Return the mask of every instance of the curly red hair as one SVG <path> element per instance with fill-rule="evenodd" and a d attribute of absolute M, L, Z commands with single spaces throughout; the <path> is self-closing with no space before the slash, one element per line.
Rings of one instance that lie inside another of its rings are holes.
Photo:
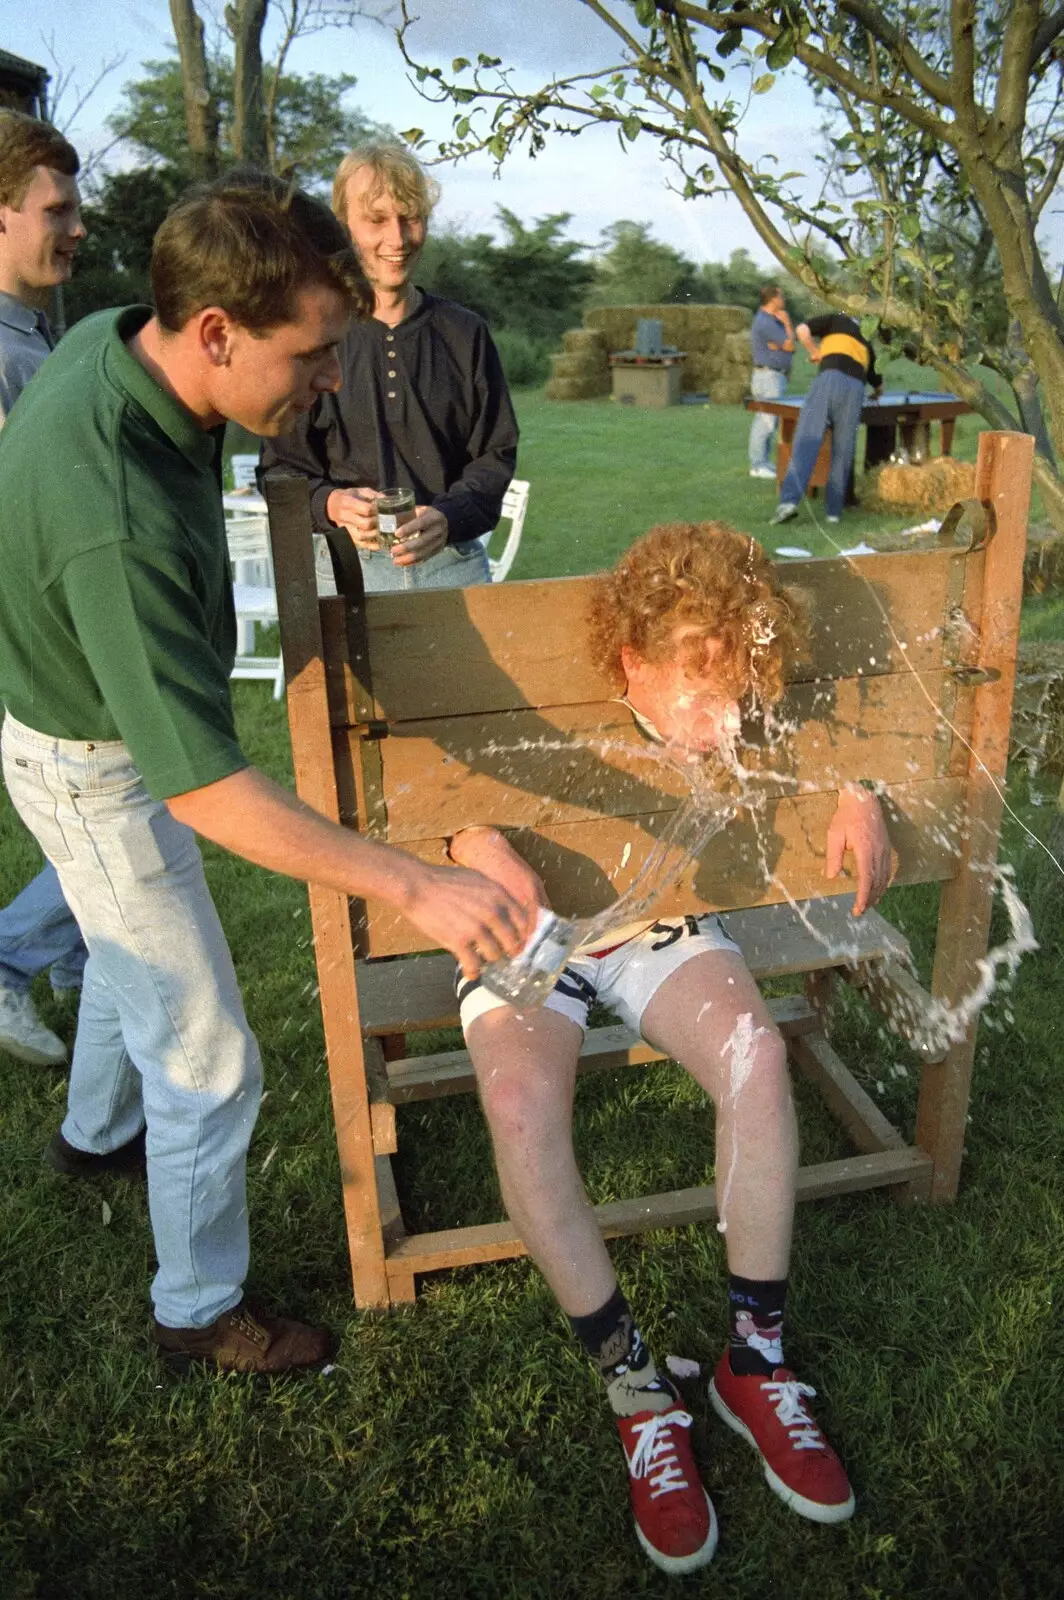
<path fill-rule="evenodd" d="M 807 603 L 799 591 L 780 584 L 773 564 L 757 541 L 720 521 L 697 524 L 675 523 L 655 527 L 633 544 L 612 571 L 595 576 L 587 614 L 589 654 L 619 693 L 627 685 L 621 654 L 625 645 L 647 662 L 663 663 L 675 655 L 675 631 L 679 625 L 696 628 L 683 644 L 684 662 L 697 671 L 705 657 L 705 640 L 720 640 L 721 648 L 713 663 L 722 687 L 739 699 L 751 693 L 769 705 L 781 698 L 789 668 L 804 656 L 808 637 Z"/>

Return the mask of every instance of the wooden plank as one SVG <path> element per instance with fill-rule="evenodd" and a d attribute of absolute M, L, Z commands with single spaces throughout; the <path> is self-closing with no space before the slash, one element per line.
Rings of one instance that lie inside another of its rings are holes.
<path fill-rule="evenodd" d="M 908 959 L 908 946 L 902 935 L 874 909 L 855 920 L 851 914 L 853 895 L 726 912 L 722 919 L 729 935 L 739 944 L 747 965 L 756 980 L 847 964 L 875 962 L 891 954 L 900 960 Z M 365 1031 L 380 1036 L 456 1025 L 458 1014 L 454 990 L 455 960 L 448 954 L 419 955 L 413 965 L 405 958 L 358 964 L 359 1001 Z"/>
<path fill-rule="evenodd" d="M 676 850 L 666 852 L 651 915 L 658 916 L 779 903 L 786 899 L 804 900 L 851 887 L 852 879 L 826 880 L 823 870 L 827 830 L 837 802 L 834 794 L 823 792 L 768 802 L 763 818 L 737 816 L 713 839 L 697 861 L 680 869 L 682 857 Z M 632 883 L 670 819 L 667 813 L 642 817 L 608 818 L 532 831 L 517 829 L 512 836 L 515 847 L 542 876 L 551 905 L 565 916 L 588 916 L 615 902 Z M 899 860 L 895 883 L 939 881 L 953 876 L 959 859 L 964 790 L 963 780 L 945 779 L 891 788 L 884 801 L 890 835 Z M 392 955 L 426 948 L 428 940 L 389 906 L 369 901 L 366 940 L 370 956 Z M 422 859 L 442 866 L 447 860 L 444 839 L 410 841 L 406 848 Z"/>
<path fill-rule="evenodd" d="M 977 664 L 996 676 L 975 690 L 975 710 L 968 770 L 967 816 L 960 872 L 941 895 L 932 986 L 932 996 L 952 1005 L 977 982 L 977 962 L 986 954 L 992 902 L 992 871 L 997 855 L 1009 737 L 1034 449 L 1034 441 L 1028 434 L 987 432 L 979 436 L 975 496 L 993 507 L 996 529 L 985 552 L 984 593 Z M 941 1062 L 924 1067 L 917 1113 L 916 1141 L 933 1156 L 932 1200 L 953 1199 L 959 1182 L 976 1031 L 973 1024 L 964 1042 L 951 1046 Z"/>
<path fill-rule="evenodd" d="M 460 1049 L 424 1056 L 405 1058 L 388 1064 L 386 1093 L 395 1105 L 471 1091 L 476 1087 L 475 1075 L 467 1050 Z M 586 1035 L 577 1066 L 579 1074 L 630 1066 L 644 1065 L 669 1059 L 626 1026 L 619 1024 L 591 1029 Z M 782 1034 L 789 1038 L 819 1027 L 819 1019 L 803 996 L 785 996 L 766 1001 L 769 1013 Z"/>
<path fill-rule="evenodd" d="M 590 578 L 568 578 L 365 597 L 365 616 L 376 715 L 391 723 L 442 715 L 464 715 L 539 706 L 602 702 L 616 692 L 586 657 L 582 644 Z M 968 559 L 955 551 L 932 549 L 855 558 L 788 562 L 785 581 L 809 594 L 815 620 L 811 657 L 793 675 L 799 681 L 916 670 L 929 672 L 944 664 L 941 630 L 950 565 Z"/>
<path fill-rule="evenodd" d="M 376 1173 L 383 1242 L 386 1250 L 394 1250 L 407 1236 L 400 1208 L 390 1155 L 379 1155 L 376 1159 Z M 414 1273 L 393 1269 L 387 1276 L 388 1299 L 379 1309 L 386 1309 L 393 1305 L 413 1302 L 415 1298 Z"/>
<path fill-rule="evenodd" d="M 398 1147 L 394 1102 L 390 1095 L 385 1055 L 380 1038 L 366 1037 L 364 1041 L 365 1066 L 369 1095 L 372 1138 L 374 1152 L 376 1156 L 396 1154 Z"/>
<path fill-rule="evenodd" d="M 399 1276 L 522 1256 L 526 1249 L 513 1224 L 506 1220 L 491 1224 L 410 1235 L 388 1253 L 388 1274 Z M 929 1158 L 921 1151 L 907 1148 L 845 1158 L 798 1169 L 797 1198 L 802 1201 L 908 1183 L 920 1179 L 930 1168 Z M 603 1236 L 609 1238 L 712 1220 L 717 1216 L 715 1189 L 713 1184 L 612 1203 L 594 1208 Z"/>
<path fill-rule="evenodd" d="M 586 820 L 603 815 L 628 816 L 673 808 L 689 793 L 689 778 L 639 734 L 627 709 L 612 702 L 403 723 L 386 739 L 366 741 L 350 733 L 352 764 L 372 758 L 381 764 L 377 775 L 391 843 L 441 836 L 489 817 L 531 828 Z M 797 726 L 795 734 L 768 749 L 762 728 L 750 723 L 744 730 L 744 764 L 750 772 L 773 773 L 772 788 L 787 793 L 800 781 L 804 790 L 837 789 L 848 780 L 872 777 L 889 785 L 925 780 L 946 772 L 940 755 L 941 705 L 948 704 L 948 718 L 966 738 L 971 730 L 972 696 L 956 706 L 956 685 L 949 673 L 935 672 L 923 676 L 889 675 L 793 686 L 779 710 L 780 720 Z M 953 736 L 947 725 L 944 750 L 947 760 Z"/>
<path fill-rule="evenodd" d="M 361 1306 L 383 1306 L 389 1304 L 371 1122 L 359 1012 L 351 923 L 347 896 L 311 883 L 309 897 L 355 1300 Z M 279 606 L 282 650 L 286 664 L 288 714 L 297 790 L 305 801 L 334 822 L 339 818 L 307 488 L 303 477 L 269 475 L 266 489 L 276 584 L 283 603 Z"/>
<path fill-rule="evenodd" d="M 851 1074 L 825 1037 L 820 1032 L 811 1032 L 790 1040 L 789 1051 L 803 1075 L 817 1086 L 829 1108 L 846 1131 L 859 1151 L 866 1154 L 887 1150 L 907 1149 L 906 1142 Z"/>

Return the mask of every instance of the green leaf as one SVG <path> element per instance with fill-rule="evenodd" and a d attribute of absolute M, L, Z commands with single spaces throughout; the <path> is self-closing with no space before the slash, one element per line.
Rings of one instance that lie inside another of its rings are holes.
<path fill-rule="evenodd" d="M 602 84 L 595 84 L 591 91 L 591 97 L 598 102 L 605 98 L 608 92 Z"/>
<path fill-rule="evenodd" d="M 465 104 L 472 102 L 476 97 L 473 90 L 456 88 L 452 92 L 454 100 L 458 103 Z"/>
<path fill-rule="evenodd" d="M 797 171 L 788 171 L 780 176 L 779 183 L 785 183 L 800 178 L 804 177 L 804 173 Z"/>
<path fill-rule="evenodd" d="M 415 148 L 423 142 L 425 135 L 423 130 L 417 127 L 413 127 L 400 133 L 399 137 Z"/>
<path fill-rule="evenodd" d="M 914 213 L 906 213 L 900 218 L 899 227 L 902 235 L 909 243 L 914 242 L 920 237 L 921 229 L 920 217 Z"/>
<path fill-rule="evenodd" d="M 636 115 L 632 114 L 624 118 L 622 126 L 625 137 L 630 141 L 634 141 L 638 136 L 641 130 L 640 118 Z"/>
<path fill-rule="evenodd" d="M 706 62 L 706 67 L 709 74 L 716 82 L 721 83 L 725 81 L 726 75 L 724 69 L 714 63 Z"/>
<path fill-rule="evenodd" d="M 775 83 L 775 75 L 771 73 L 761 74 L 752 84 L 752 92 L 759 95 L 766 93 L 771 90 Z"/>
<path fill-rule="evenodd" d="M 773 70 L 779 70 L 787 66 L 793 58 L 795 51 L 795 41 L 793 33 L 789 30 L 784 30 L 770 45 L 765 56 L 766 65 Z"/>
<path fill-rule="evenodd" d="M 470 61 L 466 58 L 460 56 L 453 59 L 451 67 L 452 72 L 456 74 L 460 73 L 465 70 L 471 65 Z"/>
<path fill-rule="evenodd" d="M 871 314 L 861 318 L 859 326 L 861 333 L 865 339 L 871 340 L 877 332 L 879 327 L 879 317 Z"/>
<path fill-rule="evenodd" d="M 455 124 L 454 132 L 457 139 L 465 139 L 470 131 L 470 119 L 467 117 L 461 117 Z"/>
<path fill-rule="evenodd" d="M 656 19 L 656 6 L 653 0 L 635 0 L 635 14 L 637 22 L 644 27 L 651 27 Z"/>
<path fill-rule="evenodd" d="M 742 46 L 742 30 L 738 28 L 733 28 L 724 33 L 720 38 L 716 47 L 716 53 L 724 59 Z"/>
<path fill-rule="evenodd" d="M 477 59 L 478 66 L 482 68 L 493 68 L 501 65 L 501 58 L 499 58 L 480 53 Z"/>

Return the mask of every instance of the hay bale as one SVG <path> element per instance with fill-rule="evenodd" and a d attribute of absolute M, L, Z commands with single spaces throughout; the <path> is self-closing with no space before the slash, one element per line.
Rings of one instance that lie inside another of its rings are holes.
<path fill-rule="evenodd" d="M 730 333 L 724 338 L 723 347 L 726 360 L 736 365 L 744 365 L 750 371 L 752 364 L 752 355 L 749 331 L 738 333 Z"/>
<path fill-rule="evenodd" d="M 546 398 L 551 400 L 570 401 L 597 398 L 609 392 L 609 382 L 608 378 L 603 382 L 588 377 L 568 378 L 559 377 L 549 379 L 546 388 Z"/>
<path fill-rule="evenodd" d="M 609 354 L 605 334 L 602 329 L 591 327 L 568 330 L 562 335 L 563 352 L 571 354 L 586 352 L 604 358 Z"/>
<path fill-rule="evenodd" d="M 914 508 L 929 514 L 943 514 L 958 500 L 973 496 L 975 488 L 975 468 L 973 463 L 957 461 L 950 457 L 938 457 L 923 463 L 906 465 L 886 463 L 866 477 L 866 490 L 883 506 Z"/>
<path fill-rule="evenodd" d="M 1028 543 L 1024 566 L 1024 595 L 1039 594 L 1064 589 L 1064 539 L 1050 524 L 1032 524 L 1028 531 Z"/>
<path fill-rule="evenodd" d="M 717 404 L 738 406 L 742 404 L 749 392 L 749 372 L 744 370 L 740 373 L 727 373 L 718 377 L 710 392 L 713 402 Z"/>
<path fill-rule="evenodd" d="M 583 378 L 600 381 L 608 386 L 609 376 L 608 364 L 604 355 L 596 359 L 593 353 L 584 352 L 570 353 L 563 353 L 551 355 L 551 377 L 560 379 Z"/>
<path fill-rule="evenodd" d="M 1010 757 L 1025 759 L 1031 771 L 1058 772 L 1064 770 L 1064 641 L 1020 642 L 1017 655 L 1017 669 L 1011 733 Z"/>
<path fill-rule="evenodd" d="M 705 392 L 713 389 L 727 363 L 724 344 L 728 336 L 740 333 L 751 324 L 751 313 L 744 307 L 692 304 L 668 304 L 662 305 L 602 306 L 589 309 L 584 318 L 586 330 L 601 334 L 609 352 L 634 348 L 637 324 L 644 317 L 661 320 L 663 342 L 685 352 L 687 357 L 682 374 L 682 389 L 686 392 Z M 748 340 L 743 362 L 749 367 Z"/>

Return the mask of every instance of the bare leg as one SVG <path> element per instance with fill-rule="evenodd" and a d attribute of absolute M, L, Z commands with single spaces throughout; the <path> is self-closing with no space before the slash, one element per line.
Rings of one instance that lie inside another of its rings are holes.
<path fill-rule="evenodd" d="M 716 1153 L 718 1204 L 722 1209 L 729 1269 L 739 1276 L 760 1281 L 784 1279 L 788 1272 L 798 1151 L 797 1134 L 784 1045 L 742 960 L 726 952 L 711 952 L 688 961 L 660 987 L 642 1016 L 642 1031 L 648 1042 L 682 1063 L 713 1100 L 716 1108 Z"/>
<path fill-rule="evenodd" d="M 501 1189 L 510 1217 L 566 1314 L 586 1317 L 603 1306 L 616 1288 L 616 1277 L 584 1189 L 573 1152 L 571 1124 L 576 1065 L 582 1040 L 581 1030 L 569 1019 L 547 1009 L 520 1013 L 506 1007 L 483 1014 L 471 1024 L 466 1038 L 484 1111 L 491 1132 Z"/>

